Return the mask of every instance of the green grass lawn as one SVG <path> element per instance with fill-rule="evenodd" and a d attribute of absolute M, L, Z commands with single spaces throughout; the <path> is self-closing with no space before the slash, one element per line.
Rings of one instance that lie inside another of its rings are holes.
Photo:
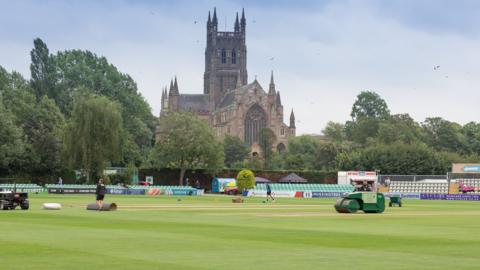
<path fill-rule="evenodd" d="M 264 204 L 262 199 L 249 199 L 243 204 L 232 204 L 231 198 L 218 196 L 186 197 L 107 196 L 107 201 L 118 203 L 119 209 L 115 212 L 85 211 L 85 205 L 95 199 L 93 195 L 31 195 L 31 210 L 0 211 L 0 261 L 2 269 L 221 269 L 297 269 L 480 269 L 480 202 L 404 200 L 404 208 L 387 208 L 384 214 L 337 214 L 333 207 L 334 199 L 278 199 L 276 203 Z M 59 211 L 48 211 L 39 209 L 44 202 L 59 202 L 64 208 Z"/>

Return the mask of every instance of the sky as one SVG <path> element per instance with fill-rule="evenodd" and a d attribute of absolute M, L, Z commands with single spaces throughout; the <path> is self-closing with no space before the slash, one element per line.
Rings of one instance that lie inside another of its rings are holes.
<path fill-rule="evenodd" d="M 293 108 L 297 121 L 297 134 L 320 134 L 328 121 L 343 122 L 350 119 L 351 109 L 357 95 L 366 90 L 377 92 L 387 103 L 392 113 L 407 113 L 421 123 L 425 118 L 437 116 L 463 124 L 480 119 L 480 0 L 390 0 L 260 1 L 156 1 L 138 0 L 92 1 L 48 1 L 0 0 L 0 65 L 10 71 L 16 70 L 29 79 L 30 51 L 33 46 L 33 39 L 39 37 L 47 44 L 51 52 L 75 49 L 88 50 L 105 57 L 122 72 L 130 74 L 137 83 L 139 91 L 151 106 L 153 115 L 159 115 L 162 88 L 169 83 L 172 77 L 177 76 L 180 93 L 203 93 L 204 52 L 206 43 L 206 20 L 209 12 L 216 6 L 220 30 L 233 31 L 235 15 L 244 8 L 247 20 L 247 66 L 250 83 L 256 77 L 264 89 L 268 89 L 270 71 L 274 72 L 276 88 L 281 94 L 286 124 Z"/>

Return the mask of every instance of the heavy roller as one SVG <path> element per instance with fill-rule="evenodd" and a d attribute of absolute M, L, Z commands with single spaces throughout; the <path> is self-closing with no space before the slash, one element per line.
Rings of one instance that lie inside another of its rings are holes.
<path fill-rule="evenodd" d="M 102 208 L 101 207 L 100 211 L 116 211 L 117 209 L 117 205 L 114 203 L 103 203 Z M 95 203 L 90 203 L 92 204 L 88 204 L 86 208 L 88 210 L 99 210 L 99 206 Z"/>
<path fill-rule="evenodd" d="M 371 192 L 354 192 L 352 193 L 345 193 L 342 198 L 337 201 L 334 206 L 337 212 L 342 213 L 355 213 L 359 210 L 363 211 L 366 213 L 380 213 L 384 212 L 385 208 L 385 198 L 383 193 Z"/>

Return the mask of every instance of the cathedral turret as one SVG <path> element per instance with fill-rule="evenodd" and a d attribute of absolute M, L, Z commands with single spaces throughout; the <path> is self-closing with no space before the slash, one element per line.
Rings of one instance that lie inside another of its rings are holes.
<path fill-rule="evenodd" d="M 244 10 L 242 7 L 242 15 L 240 25 L 241 23 L 241 31 L 244 35 L 246 31 L 246 22 Z"/>
<path fill-rule="evenodd" d="M 216 8 L 215 6 L 214 11 L 212 22 L 213 30 L 216 31 L 218 26 L 218 22 L 216 12 Z"/>
<path fill-rule="evenodd" d="M 295 126 L 295 118 L 293 110 L 293 108 L 290 115 L 290 126 L 288 126 L 292 129 L 293 129 L 297 128 Z"/>
<path fill-rule="evenodd" d="M 166 98 L 165 92 L 165 88 L 162 88 L 162 95 L 161 97 L 162 103 L 161 102 L 163 108 L 164 105 L 164 101 Z"/>
<path fill-rule="evenodd" d="M 238 13 L 237 11 L 236 17 L 234 29 L 235 32 L 239 32 L 240 30 L 239 18 L 238 17 Z"/>
<path fill-rule="evenodd" d="M 174 82 L 173 86 L 174 94 L 178 96 L 179 94 L 179 90 L 177 81 L 177 77 L 175 76 Z"/>
<path fill-rule="evenodd" d="M 166 99 L 165 94 L 164 88 L 162 88 L 161 103 L 161 110 L 160 114 L 165 108 L 165 97 Z"/>
<path fill-rule="evenodd" d="M 212 23 L 211 19 L 210 10 L 208 13 L 207 27 L 207 31 L 210 30 L 211 26 L 212 28 Z"/>
<path fill-rule="evenodd" d="M 282 107 L 281 98 L 280 99 L 280 94 L 279 90 L 276 94 L 276 103 L 277 107 Z"/>
<path fill-rule="evenodd" d="M 168 98 L 167 87 L 164 87 L 162 90 L 162 96 L 161 111 L 164 111 L 168 109 Z"/>
<path fill-rule="evenodd" d="M 276 95 L 275 84 L 274 85 L 273 70 L 271 73 L 271 77 L 270 81 L 269 90 L 268 94 L 274 96 L 272 95 Z"/>
<path fill-rule="evenodd" d="M 169 110 L 173 111 L 177 111 L 178 109 L 178 100 L 179 94 L 177 81 L 175 76 L 175 81 L 174 83 L 171 79 L 169 94 L 168 105 Z"/>
<path fill-rule="evenodd" d="M 174 94 L 173 89 L 173 80 L 171 80 L 169 90 L 169 96 L 172 96 Z"/>

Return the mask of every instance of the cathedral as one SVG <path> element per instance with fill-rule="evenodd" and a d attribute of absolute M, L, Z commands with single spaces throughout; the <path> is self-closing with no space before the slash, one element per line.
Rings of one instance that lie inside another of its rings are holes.
<path fill-rule="evenodd" d="M 170 112 L 188 111 L 207 121 L 213 128 L 217 136 L 222 137 L 226 135 L 237 136 L 251 147 L 253 154 L 260 153 L 259 144 L 260 131 L 264 128 L 270 128 L 276 136 L 275 149 L 280 153 L 285 151 L 289 137 L 295 136 L 296 131 L 294 114 L 292 109 L 289 126 L 284 123 L 284 110 L 279 93 L 276 89 L 272 72 L 267 93 L 256 79 L 249 83 L 247 69 L 246 26 L 245 15 L 243 9 L 240 20 L 237 12 L 233 33 L 218 31 L 218 20 L 215 8 L 212 17 L 209 11 L 207 23 L 207 38 L 205 54 L 205 65 L 203 94 L 181 94 L 176 77 L 170 84 L 169 89 L 165 88 L 162 93 L 161 108 L 160 116 Z"/>

